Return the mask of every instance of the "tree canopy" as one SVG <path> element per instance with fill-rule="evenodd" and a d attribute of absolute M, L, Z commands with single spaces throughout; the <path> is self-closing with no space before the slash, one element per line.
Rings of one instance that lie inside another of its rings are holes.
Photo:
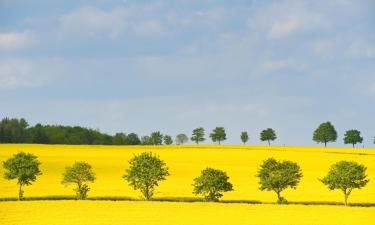
<path fill-rule="evenodd" d="M 232 191 L 233 190 L 233 186 L 228 180 L 229 178 L 225 172 L 217 169 L 209 168 L 207 168 L 202 171 L 200 176 L 194 179 L 194 185 L 193 183 L 194 188 L 193 193 L 197 195 L 201 193 L 204 197 L 206 201 L 219 201 L 219 199 L 223 196 L 222 192 Z"/>
<path fill-rule="evenodd" d="M 361 136 L 361 132 L 357 130 L 352 129 L 347 131 L 346 132 L 344 136 L 344 144 L 352 144 L 353 148 L 355 147 L 355 144 L 360 143 L 362 143 L 363 139 Z"/>
<path fill-rule="evenodd" d="M 37 157 L 32 154 L 23 152 L 19 152 L 4 162 L 3 161 L 3 166 L 5 170 L 4 178 L 8 180 L 16 179 L 19 186 L 19 200 L 23 199 L 23 193 L 22 187 L 25 185 L 30 185 L 36 181 L 37 176 L 42 174 L 39 168 L 41 163 L 38 161 Z"/>
<path fill-rule="evenodd" d="M 163 160 L 160 159 L 159 156 L 155 155 L 150 152 L 145 152 L 138 155 L 135 155 L 129 162 L 130 165 L 128 169 L 127 168 L 125 174 L 123 177 L 129 184 L 131 186 L 136 190 L 140 190 L 142 194 L 146 200 L 150 200 L 154 193 L 155 186 L 158 186 L 159 182 L 166 179 L 167 176 L 169 175 L 168 168 Z"/>
<path fill-rule="evenodd" d="M 335 142 L 337 139 L 337 133 L 333 125 L 328 121 L 329 122 L 322 123 L 314 132 L 313 136 L 313 140 L 317 142 L 318 143 L 324 143 L 326 147 L 327 145 L 327 143 L 330 142 Z"/>
<path fill-rule="evenodd" d="M 220 145 L 222 141 L 226 140 L 226 133 L 224 127 L 216 127 L 210 134 L 210 138 L 211 138 L 213 142 L 218 142 L 219 146 Z"/>
<path fill-rule="evenodd" d="M 194 143 L 199 144 L 199 142 L 201 142 L 205 141 L 204 134 L 205 136 L 205 131 L 203 127 L 199 127 L 199 128 L 194 129 L 192 133 L 191 141 L 196 142 Z"/>
<path fill-rule="evenodd" d="M 284 203 L 286 202 L 285 198 L 281 197 L 281 192 L 287 188 L 294 188 L 295 190 L 303 175 L 301 170 L 298 164 L 294 162 L 285 160 L 283 161 L 278 161 L 273 158 L 269 158 L 264 161 L 263 162 L 258 172 L 257 177 L 259 177 L 260 190 L 274 191 L 277 195 L 277 203 Z"/>
<path fill-rule="evenodd" d="M 367 168 L 363 165 L 357 163 L 353 161 L 339 161 L 331 166 L 327 175 L 323 179 L 319 180 L 324 184 L 331 190 L 339 189 L 343 192 L 344 196 L 344 201 L 345 207 L 347 204 L 347 200 L 350 194 L 352 193 L 353 189 L 360 189 L 365 186 L 370 181 L 367 178 L 366 172 Z"/>
<path fill-rule="evenodd" d="M 260 135 L 260 140 L 263 141 L 268 141 L 268 145 L 270 145 L 270 141 L 272 141 L 276 140 L 277 137 L 275 132 L 272 128 L 268 128 L 264 130 L 263 130 Z"/>
<path fill-rule="evenodd" d="M 249 139 L 248 133 L 245 131 L 241 132 L 241 133 L 240 137 L 242 142 L 245 144 L 246 144 Z"/>
<path fill-rule="evenodd" d="M 176 134 L 176 139 L 175 139 L 177 144 L 183 144 L 188 142 L 189 140 L 188 136 L 186 134 L 182 133 L 181 133 L 177 135 Z"/>

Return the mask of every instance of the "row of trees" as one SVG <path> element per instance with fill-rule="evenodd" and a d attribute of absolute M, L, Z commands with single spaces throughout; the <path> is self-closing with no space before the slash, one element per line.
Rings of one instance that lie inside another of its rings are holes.
<path fill-rule="evenodd" d="M 135 190 L 139 190 L 142 194 L 145 200 L 149 200 L 153 197 L 155 188 L 157 187 L 160 181 L 166 180 L 166 177 L 170 175 L 169 170 L 165 162 L 156 155 L 150 152 L 145 152 L 133 157 L 129 162 L 130 166 L 127 168 L 123 177 Z M 300 166 L 296 163 L 288 160 L 280 161 L 270 158 L 263 161 L 256 175 L 259 179 L 260 190 L 274 191 L 277 196 L 277 204 L 288 203 L 285 198 L 281 196 L 281 192 L 288 188 L 296 189 L 303 175 Z M 347 205 L 348 198 L 354 189 L 359 189 L 365 186 L 369 181 L 366 174 L 367 167 L 352 161 L 340 161 L 331 166 L 326 176 L 319 180 L 331 190 L 340 189 L 344 195 L 344 204 Z M 23 192 L 22 187 L 36 181 L 37 176 L 42 174 L 39 168 L 40 164 L 36 156 L 29 153 L 20 152 L 2 163 L 5 170 L 4 177 L 9 180 L 17 179 L 19 187 L 19 200 L 23 200 Z M 200 175 L 193 180 L 193 193 L 197 195 L 202 195 L 206 201 L 218 201 L 223 196 L 223 192 L 233 191 L 233 186 L 229 181 L 229 177 L 226 172 L 218 169 L 210 168 L 203 169 Z M 96 177 L 92 169 L 91 165 L 85 162 L 76 162 L 71 166 L 66 168 L 63 174 L 62 184 L 75 184 L 76 199 L 87 199 L 87 193 L 90 189 L 87 183 L 95 181 Z"/>
<path fill-rule="evenodd" d="M 5 118 L 0 121 L 0 143 L 28 143 L 51 144 L 81 144 L 122 145 L 170 145 L 174 143 L 178 144 L 182 144 L 186 143 L 190 140 L 197 144 L 205 141 L 205 129 L 201 127 L 194 129 L 190 138 L 185 133 L 177 134 L 174 140 L 171 135 L 164 135 L 159 131 L 153 132 L 149 135 L 144 136 L 140 138 L 136 133 L 116 133 L 114 136 L 91 129 L 78 126 L 68 126 L 46 125 L 37 124 L 30 127 L 25 119 L 13 119 Z M 337 139 L 337 132 L 334 127 L 329 121 L 321 124 L 313 133 L 313 140 L 318 143 L 324 143 L 326 147 L 329 142 L 335 142 Z M 360 131 L 352 129 L 346 131 L 343 139 L 345 144 L 352 144 L 353 148 L 359 143 L 363 143 L 363 138 Z M 209 135 L 209 138 L 215 143 L 220 144 L 228 138 L 224 127 L 215 127 Z M 271 128 L 268 128 L 260 132 L 260 140 L 268 142 L 268 146 L 277 139 L 276 131 Z M 240 140 L 245 144 L 249 141 L 249 136 L 247 130 L 240 133 Z"/>

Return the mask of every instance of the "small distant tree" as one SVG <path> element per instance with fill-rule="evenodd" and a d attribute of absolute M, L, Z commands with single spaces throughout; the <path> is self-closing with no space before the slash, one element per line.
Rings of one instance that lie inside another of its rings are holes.
<path fill-rule="evenodd" d="M 163 138 L 165 146 L 166 145 L 171 145 L 173 142 L 172 137 L 168 135 L 165 135 Z"/>
<path fill-rule="evenodd" d="M 37 157 L 32 154 L 23 152 L 19 152 L 4 162 L 3 161 L 3 166 L 5 170 L 4 178 L 8 180 L 17 179 L 18 187 L 19 185 L 19 190 L 18 199 L 22 201 L 24 192 L 21 188 L 26 185 L 30 185 L 36 181 L 37 176 L 42 174 L 39 168 L 41 163 L 38 161 Z"/>
<path fill-rule="evenodd" d="M 194 129 L 192 134 L 191 141 L 196 142 L 194 143 L 199 144 L 199 142 L 202 142 L 206 139 L 204 138 L 205 132 L 204 128 L 200 127 L 195 129 Z"/>
<path fill-rule="evenodd" d="M 151 138 L 149 137 L 151 136 L 146 136 L 148 135 L 144 136 L 141 138 L 141 144 L 144 145 L 152 145 L 153 143 Z"/>
<path fill-rule="evenodd" d="M 361 132 L 353 129 L 354 130 L 350 130 L 346 131 L 345 135 L 344 136 L 344 144 L 352 144 L 353 148 L 355 147 L 355 144 L 360 143 L 362 143 L 363 139 L 361 136 Z"/>
<path fill-rule="evenodd" d="M 298 164 L 294 162 L 290 161 L 278 161 L 272 158 L 264 160 L 259 170 L 257 176 L 260 180 L 259 182 L 260 186 L 260 190 L 274 191 L 277 195 L 277 203 L 281 204 L 287 202 L 285 198 L 281 197 L 281 192 L 289 187 L 295 189 L 300 181 L 303 175 L 301 170 Z"/>
<path fill-rule="evenodd" d="M 242 131 L 240 137 L 242 142 L 244 143 L 242 144 L 246 144 L 246 143 L 249 139 L 248 133 L 245 131 L 243 133 Z"/>
<path fill-rule="evenodd" d="M 268 145 L 270 146 L 270 141 L 272 141 L 276 140 L 277 137 L 276 134 L 274 130 L 270 128 L 266 128 L 268 129 L 263 130 L 260 135 L 260 140 L 263 141 L 268 141 Z"/>
<path fill-rule="evenodd" d="M 91 165 L 85 162 L 75 162 L 72 167 L 67 167 L 65 168 L 65 172 L 63 174 L 63 178 L 61 183 L 66 185 L 71 184 L 75 184 L 76 186 L 77 187 L 73 190 L 76 192 L 76 198 L 79 200 L 83 200 L 87 198 L 87 194 L 90 189 L 87 184 L 87 182 L 94 182 L 96 178 L 91 166 Z"/>
<path fill-rule="evenodd" d="M 347 200 L 353 189 L 360 189 L 366 185 L 370 181 L 367 178 L 366 172 L 367 168 L 365 166 L 352 161 L 339 161 L 330 167 L 328 174 L 322 179 L 319 180 L 324 184 L 331 190 L 338 189 L 342 191 L 344 195 L 344 205 L 347 206 Z"/>
<path fill-rule="evenodd" d="M 158 186 L 159 182 L 166 179 L 169 174 L 168 169 L 164 161 L 163 161 L 156 155 L 154 155 L 150 152 L 145 152 L 138 155 L 136 155 L 129 161 L 130 167 L 126 171 L 123 177 L 129 184 L 131 186 L 136 190 L 140 190 L 143 196 L 146 200 L 150 200 L 154 193 L 155 186 Z"/>
<path fill-rule="evenodd" d="M 220 145 L 222 141 L 226 140 L 226 133 L 224 127 L 216 127 L 212 132 L 210 135 L 210 139 L 211 138 L 213 142 L 218 142 L 219 146 Z"/>
<path fill-rule="evenodd" d="M 141 141 L 136 133 L 129 133 L 126 138 L 126 144 L 131 145 L 137 145 L 141 144 Z"/>
<path fill-rule="evenodd" d="M 229 182 L 228 181 L 229 177 L 227 176 L 226 172 L 219 170 L 211 168 L 207 168 L 202 171 L 200 176 L 194 179 L 194 183 L 193 185 L 194 187 L 193 194 L 197 195 L 202 194 L 204 197 L 206 201 L 219 201 L 219 199 L 223 196 L 222 192 L 234 191 L 233 190 L 233 185 Z"/>
<path fill-rule="evenodd" d="M 153 145 L 161 145 L 163 141 L 163 135 L 159 132 L 161 131 L 155 131 L 157 132 L 152 132 L 150 136 L 151 141 Z"/>
<path fill-rule="evenodd" d="M 127 135 L 124 133 L 116 133 L 113 138 L 112 140 L 112 144 L 115 145 L 122 145 L 126 144 Z"/>
<path fill-rule="evenodd" d="M 179 144 L 183 144 L 188 142 L 189 140 L 189 139 L 186 134 L 182 133 L 180 135 L 179 133 L 176 137 L 176 143 Z"/>
<path fill-rule="evenodd" d="M 329 122 L 322 123 L 314 132 L 313 136 L 313 140 L 318 143 L 324 143 L 326 148 L 328 142 L 335 142 L 337 139 L 337 133 L 333 125 L 328 121 Z"/>

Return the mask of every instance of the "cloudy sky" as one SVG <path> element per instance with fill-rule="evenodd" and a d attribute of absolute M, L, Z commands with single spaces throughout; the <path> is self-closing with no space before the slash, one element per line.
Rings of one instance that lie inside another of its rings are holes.
<path fill-rule="evenodd" d="M 42 123 L 86 126 L 110 133 L 121 132 L 136 132 L 143 135 L 155 130 L 174 135 L 181 132 L 190 134 L 192 129 L 202 125 L 208 132 L 216 126 L 224 126 L 228 134 L 228 143 L 239 143 L 239 133 L 245 129 L 249 132 L 250 142 L 259 144 L 259 131 L 268 127 L 274 128 L 278 135 L 277 144 L 298 145 L 313 145 L 312 132 L 322 122 L 330 120 L 339 132 L 338 144 L 342 145 L 342 137 L 345 130 L 355 128 L 362 131 L 366 146 L 372 146 L 375 133 L 375 0 L 297 0 L 274 1 L 246 0 L 200 0 L 147 1 L 141 0 L 53 0 L 0 0 L 0 117 L 25 117 L 32 125 L 38 122 Z"/>

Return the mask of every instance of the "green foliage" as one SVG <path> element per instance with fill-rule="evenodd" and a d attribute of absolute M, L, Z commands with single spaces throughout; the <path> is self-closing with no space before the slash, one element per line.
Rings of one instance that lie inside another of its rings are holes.
<path fill-rule="evenodd" d="M 331 190 L 340 189 L 344 194 L 344 204 L 347 205 L 347 200 L 353 189 L 360 189 L 366 185 L 370 181 L 367 178 L 366 172 L 367 168 L 365 166 L 352 161 L 339 161 L 330 167 L 328 174 L 322 179 L 320 181 L 324 184 Z"/>
<path fill-rule="evenodd" d="M 90 189 L 86 183 L 89 182 L 94 182 L 96 178 L 91 166 L 91 165 L 85 162 L 75 162 L 72 167 L 66 167 L 63 176 L 62 184 L 76 184 L 77 187 L 73 190 L 76 191 L 76 198 L 80 200 L 86 199 L 87 197 L 87 193 Z"/>
<path fill-rule="evenodd" d="M 329 122 L 322 123 L 314 132 L 313 136 L 313 140 L 318 143 L 324 143 L 326 147 L 327 145 L 327 143 L 330 142 L 335 142 L 337 139 L 337 133 L 333 125 L 328 121 Z"/>
<path fill-rule="evenodd" d="M 127 137 L 125 133 L 116 133 L 113 138 L 112 143 L 115 145 L 122 145 L 126 144 L 127 140 L 126 141 Z"/>
<path fill-rule="evenodd" d="M 249 139 L 248 133 L 245 131 L 243 133 L 242 131 L 240 137 L 242 142 L 245 144 L 246 144 L 246 143 Z"/>
<path fill-rule="evenodd" d="M 219 146 L 220 145 L 222 141 L 226 140 L 226 133 L 224 127 L 216 127 L 212 132 L 210 135 L 210 139 L 211 138 L 213 142 L 218 142 Z"/>
<path fill-rule="evenodd" d="M 164 144 L 167 145 L 171 145 L 173 142 L 173 140 L 171 136 L 169 135 L 165 135 L 163 138 Z"/>
<path fill-rule="evenodd" d="M 277 195 L 277 203 L 286 203 L 286 199 L 280 196 L 282 191 L 289 187 L 295 189 L 300 181 L 303 175 L 301 170 L 298 164 L 294 162 L 290 161 L 278 161 L 272 158 L 264 160 L 259 170 L 257 176 L 260 180 L 259 182 L 260 186 L 260 190 L 274 191 Z"/>
<path fill-rule="evenodd" d="M 357 130 L 352 129 L 347 131 L 346 132 L 344 136 L 344 144 L 352 144 L 354 149 L 356 143 L 362 143 L 363 139 L 361 136 L 361 132 Z"/>
<path fill-rule="evenodd" d="M 268 145 L 270 145 L 270 141 L 272 141 L 276 140 L 277 137 L 275 131 L 273 129 L 269 128 L 268 128 L 264 130 L 263 130 L 260 135 L 260 140 L 263 141 L 268 141 Z"/>
<path fill-rule="evenodd" d="M 199 142 L 203 142 L 205 140 L 204 135 L 205 135 L 205 131 L 203 127 L 199 127 L 199 128 L 194 129 L 192 133 L 191 141 L 196 142 L 194 143 L 199 144 Z"/>
<path fill-rule="evenodd" d="M 202 171 L 200 176 L 194 179 L 194 183 L 193 185 L 194 187 L 193 194 L 197 194 L 195 195 L 201 194 L 203 195 L 206 201 L 219 201 L 219 199 L 223 196 L 222 192 L 232 191 L 233 189 L 233 185 L 229 182 L 228 181 L 229 177 L 227 176 L 226 172 L 219 170 L 211 168 L 207 168 Z"/>
<path fill-rule="evenodd" d="M 13 119 L 5 118 L 0 121 L 0 143 L 22 143 L 26 142 L 27 138 L 27 130 L 28 124 L 25 119 Z"/>
<path fill-rule="evenodd" d="M 141 144 L 141 141 L 136 133 L 129 133 L 126 138 L 126 144 L 129 145 L 137 145 Z"/>
<path fill-rule="evenodd" d="M 150 137 L 151 136 L 146 136 L 148 135 L 144 136 L 141 138 L 141 144 L 144 145 L 152 145 L 152 141 Z"/>
<path fill-rule="evenodd" d="M 123 177 L 135 190 L 140 190 L 143 196 L 146 200 L 150 200 L 154 193 L 154 190 L 160 181 L 165 180 L 167 175 L 169 175 L 168 168 L 165 163 L 165 162 L 160 159 L 157 155 L 154 155 L 150 152 L 146 152 L 136 155 L 129 161 L 130 167 L 126 171 Z"/>
<path fill-rule="evenodd" d="M 189 140 L 189 139 L 186 134 L 182 133 L 177 135 L 176 134 L 176 139 L 175 139 L 177 144 L 183 144 L 188 142 Z"/>
<path fill-rule="evenodd" d="M 154 131 L 156 132 L 152 132 L 150 136 L 151 141 L 152 145 L 161 145 L 163 141 L 163 135 L 159 132 L 161 131 Z"/>
<path fill-rule="evenodd" d="M 3 161 L 3 166 L 5 170 L 4 178 L 8 180 L 16 179 L 19 186 L 19 200 L 22 200 L 23 194 L 22 186 L 26 185 L 30 185 L 36 181 L 37 176 L 42 174 L 39 168 L 41 163 L 37 160 L 37 157 L 29 153 L 19 152 L 4 162 Z"/>

